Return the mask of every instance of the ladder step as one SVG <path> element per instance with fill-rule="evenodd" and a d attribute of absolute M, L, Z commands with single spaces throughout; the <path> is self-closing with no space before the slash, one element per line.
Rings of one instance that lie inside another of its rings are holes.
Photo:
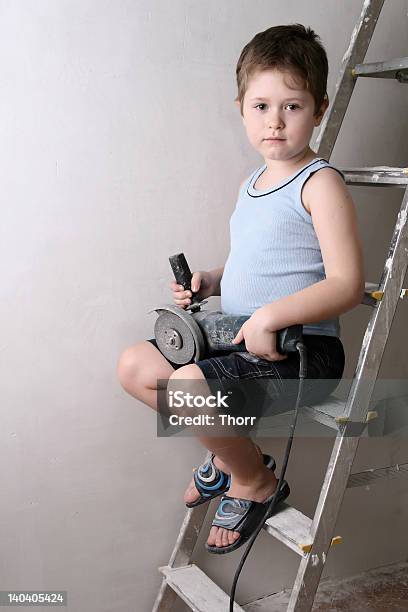
<path fill-rule="evenodd" d="M 229 596 L 217 585 L 198 567 L 194 563 L 183 567 L 174 568 L 167 566 L 160 567 L 159 569 L 164 575 L 168 584 L 183 600 L 194 612 L 226 612 L 229 608 Z M 234 606 L 234 612 L 244 612 L 244 609 L 235 603 Z"/>
<path fill-rule="evenodd" d="M 376 305 L 377 301 L 381 300 L 383 296 L 383 291 L 379 291 L 379 283 L 365 282 L 365 286 L 364 295 L 362 301 L 362 303 L 370 305 Z"/>
<path fill-rule="evenodd" d="M 309 406 L 302 406 L 302 417 L 308 418 L 327 426 L 333 429 L 338 430 L 341 419 L 345 412 L 345 408 L 346 402 L 331 395 L 322 403 Z"/>
<path fill-rule="evenodd" d="M 287 609 L 291 593 L 291 590 L 285 590 L 264 597 L 244 605 L 245 612 L 281 612 Z"/>
<path fill-rule="evenodd" d="M 376 302 L 381 300 L 384 292 L 381 290 L 379 290 L 379 284 L 377 283 L 365 282 L 365 288 L 364 295 L 361 303 L 366 304 L 372 306 L 374 306 L 378 303 Z M 402 288 L 400 294 L 400 299 L 402 299 L 408 295 L 408 288 Z"/>
<path fill-rule="evenodd" d="M 402 57 L 380 62 L 357 64 L 352 71 L 352 76 L 364 77 L 397 79 L 400 83 L 404 83 L 408 82 L 408 57 Z"/>
<path fill-rule="evenodd" d="M 385 166 L 379 166 L 375 167 L 349 168 L 339 168 L 345 176 L 346 184 L 366 186 L 364 185 L 398 187 L 404 188 L 408 183 L 408 168 L 393 167 Z"/>
<path fill-rule="evenodd" d="M 309 552 L 313 542 L 310 535 L 310 531 L 312 520 L 308 517 L 293 507 L 285 503 L 281 503 L 277 512 L 265 522 L 264 529 L 270 534 L 300 555 L 305 556 Z"/>
<path fill-rule="evenodd" d="M 347 488 L 366 486 L 379 482 L 385 478 L 395 478 L 403 476 L 408 476 L 408 463 L 403 464 L 398 464 L 381 468 L 365 470 L 361 472 L 351 474 L 348 479 Z"/>
<path fill-rule="evenodd" d="M 342 419 L 345 413 L 345 408 L 346 402 L 338 398 L 333 395 L 329 395 L 324 401 L 318 404 L 302 405 L 298 418 L 297 432 L 303 432 L 303 435 L 311 435 L 310 422 L 316 422 L 325 425 L 337 431 L 339 430 L 339 425 L 345 421 Z M 270 416 L 263 416 L 260 420 L 259 429 L 260 435 L 270 435 L 277 436 L 286 435 L 289 426 L 293 419 L 293 410 Z M 302 429 L 304 425 L 307 429 Z"/>

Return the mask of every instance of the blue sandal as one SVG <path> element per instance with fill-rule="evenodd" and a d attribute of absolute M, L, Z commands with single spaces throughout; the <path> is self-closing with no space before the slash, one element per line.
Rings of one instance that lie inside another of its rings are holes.
<path fill-rule="evenodd" d="M 214 546 L 206 543 L 205 547 L 209 552 L 217 554 L 222 554 L 234 551 L 245 543 L 251 536 L 258 526 L 260 521 L 273 497 L 274 493 L 262 503 L 246 499 L 231 497 L 227 495 L 223 495 L 216 512 L 212 525 L 241 533 L 240 537 L 233 543 L 223 547 Z M 280 502 L 287 498 L 290 493 L 290 487 L 284 479 L 281 483 L 277 501 L 272 513 L 267 518 L 275 513 Z"/>
<path fill-rule="evenodd" d="M 200 495 L 198 499 L 192 502 L 184 502 L 188 508 L 195 507 L 207 502 L 216 497 L 222 494 L 229 489 L 231 482 L 231 476 L 216 467 L 213 461 L 215 455 L 213 452 L 209 460 L 194 470 L 194 479 L 195 485 Z M 263 461 L 267 468 L 273 471 L 276 467 L 276 463 L 273 457 L 263 453 Z"/>

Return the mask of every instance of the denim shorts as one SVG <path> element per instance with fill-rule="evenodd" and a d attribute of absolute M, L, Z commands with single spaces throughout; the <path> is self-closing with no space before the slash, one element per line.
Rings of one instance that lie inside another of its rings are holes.
<path fill-rule="evenodd" d="M 270 361 L 251 356 L 247 353 L 219 351 L 208 357 L 193 363 L 201 369 L 208 385 L 214 394 L 219 390 L 225 393 L 231 392 L 234 399 L 230 407 L 230 413 L 256 416 L 266 416 L 285 412 L 295 407 L 299 382 L 300 355 L 298 351 L 289 353 L 286 359 L 278 361 Z M 300 405 L 319 403 L 334 391 L 342 377 L 345 365 L 345 353 L 340 337 L 313 334 L 303 334 L 303 342 L 306 347 L 307 372 L 303 384 Z M 184 366 L 174 363 L 166 358 L 173 368 L 177 369 Z M 155 339 L 148 340 L 158 349 Z"/>

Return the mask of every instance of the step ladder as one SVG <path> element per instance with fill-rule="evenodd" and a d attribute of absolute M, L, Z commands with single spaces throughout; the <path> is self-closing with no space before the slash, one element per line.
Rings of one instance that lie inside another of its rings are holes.
<path fill-rule="evenodd" d="M 307 412 L 307 416 L 336 430 L 336 436 L 313 520 L 288 504 L 281 504 L 279 512 L 267 520 L 264 526 L 267 533 L 279 540 L 300 556 L 299 569 L 288 601 L 280 592 L 241 606 L 235 603 L 235 612 L 270 612 L 281 610 L 303 612 L 311 610 L 329 549 L 342 539 L 338 536 L 332 537 L 346 488 L 364 485 L 372 479 L 384 477 L 396 472 L 407 473 L 398 466 L 390 466 L 357 474 L 350 474 L 361 434 L 369 421 L 377 415 L 368 408 L 392 323 L 399 300 L 406 295 L 407 290 L 402 288 L 408 261 L 408 168 L 381 167 L 341 168 L 349 185 L 369 185 L 404 188 L 404 195 L 392 237 L 382 277 L 378 283 L 367 283 L 362 303 L 373 309 L 363 340 L 356 368 L 347 398 L 344 402 L 332 396 L 317 406 L 302 407 L 299 414 Z M 408 82 L 408 58 L 399 58 L 391 61 L 363 64 L 364 58 L 385 0 L 364 0 L 361 14 L 352 34 L 350 44 L 343 58 L 332 107 L 322 124 L 316 143 L 319 156 L 329 160 L 357 79 L 361 77 L 397 79 L 401 84 Z M 227 612 L 229 608 L 229 596 L 198 567 L 191 563 L 191 556 L 210 504 L 205 504 L 187 511 L 168 565 L 159 568 L 164 577 L 152 612 L 166 612 L 171 610 L 176 597 L 182 598 L 192 610 L 199 612 Z"/>

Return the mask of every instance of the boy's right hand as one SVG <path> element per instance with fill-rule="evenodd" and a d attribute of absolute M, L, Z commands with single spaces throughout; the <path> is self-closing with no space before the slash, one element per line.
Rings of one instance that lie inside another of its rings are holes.
<path fill-rule="evenodd" d="M 212 278 L 209 272 L 205 271 L 197 271 L 192 274 L 191 286 L 192 290 L 184 290 L 183 286 L 174 281 L 169 284 L 173 292 L 173 300 L 176 305 L 182 308 L 185 308 L 191 304 L 192 292 L 199 293 L 198 297 L 201 299 L 211 296 L 213 292 L 213 287 Z"/>

